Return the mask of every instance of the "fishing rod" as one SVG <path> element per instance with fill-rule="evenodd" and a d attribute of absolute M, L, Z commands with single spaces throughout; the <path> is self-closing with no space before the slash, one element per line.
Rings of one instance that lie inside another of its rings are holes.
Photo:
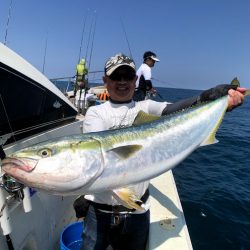
<path fill-rule="evenodd" d="M 89 34 L 88 38 L 86 51 L 85 56 L 86 61 L 87 59 L 89 48 L 90 41 L 91 37 L 92 29 L 94 22 L 95 15 L 96 11 L 95 11 L 92 17 L 92 19 L 90 27 Z"/>
<path fill-rule="evenodd" d="M 132 59 L 133 58 L 130 46 L 127 35 L 124 24 L 123 25 L 122 19 L 120 16 L 120 21 L 123 29 L 127 44 L 130 54 L 130 58 Z"/>
<path fill-rule="evenodd" d="M 125 27 L 122 21 L 122 18 L 120 18 L 121 24 L 123 29 L 127 44 L 130 54 L 130 57 L 133 58 L 129 42 L 125 28 Z M 157 92 L 156 92 L 159 97 L 163 100 L 165 99 Z M 152 79 L 154 79 L 153 77 Z"/>
<path fill-rule="evenodd" d="M 157 92 L 156 92 L 159 97 L 163 100 L 165 99 Z"/>
<path fill-rule="evenodd" d="M 83 39 L 85 31 L 85 28 L 87 20 L 88 13 L 89 9 L 87 9 L 87 13 L 86 14 L 83 22 L 83 26 L 81 35 L 81 39 L 79 51 L 78 61 L 77 64 L 80 63 L 81 55 L 83 44 Z M 82 92 L 82 88 L 80 88 L 80 93 L 79 100 L 77 105 L 78 111 L 79 113 L 80 107 L 80 103 Z M 78 78 L 77 80 L 78 76 L 78 71 L 77 69 L 75 83 L 75 89 L 77 84 Z M 85 65 L 86 63 L 86 55 L 85 57 Z M 85 83 L 85 87 L 83 88 L 86 88 L 86 80 Z M 86 50 L 87 52 L 87 49 Z"/>
<path fill-rule="evenodd" d="M 130 58 L 133 58 L 129 42 L 125 28 L 125 27 L 123 23 L 122 19 L 120 16 L 120 21 L 123 29 L 127 44 L 130 54 Z M 163 100 L 165 99 L 157 92 L 156 92 L 159 97 Z"/>
<path fill-rule="evenodd" d="M 7 21 L 5 35 L 4 45 L 6 45 L 7 41 L 7 37 L 8 33 L 9 23 L 11 15 L 12 4 L 12 0 L 11 1 L 9 7 L 9 9 Z"/>
<path fill-rule="evenodd" d="M 74 77 L 75 76 L 66 76 L 64 77 L 54 78 L 50 78 L 50 81 L 54 81 L 61 80 L 70 79 Z M 91 71 L 87 73 L 89 74 L 103 73 L 103 70 L 95 70 L 97 71 Z"/>
<path fill-rule="evenodd" d="M 89 62 L 87 68 L 90 69 L 92 58 L 93 51 L 94 39 L 95 35 L 96 23 L 96 12 L 95 10 L 93 19 L 94 21 L 94 25 L 92 35 L 92 40 L 91 45 L 90 54 L 88 62 Z M 86 79 L 84 90 L 85 90 L 84 92 L 83 105 L 82 109 L 84 112 L 85 115 L 86 109 L 85 104 L 87 91 L 88 87 L 88 79 Z M 91 25 L 91 30 L 92 28 L 92 23 Z M 91 35 L 91 31 L 90 29 L 90 33 Z M 81 97 L 81 92 L 80 95 Z M 90 39 L 90 36 L 89 37 Z"/>
<path fill-rule="evenodd" d="M 89 9 L 88 9 L 84 19 L 82 32 L 81 35 L 81 39 L 79 52 L 78 63 L 79 63 L 81 58 L 81 54 L 83 42 L 83 40 L 85 29 L 87 18 L 88 13 Z"/>
<path fill-rule="evenodd" d="M 90 56 L 89 61 L 88 69 L 90 69 L 91 61 L 92 60 L 93 48 L 95 35 L 96 25 L 96 11 L 95 14 L 95 19 L 93 31 L 92 40 L 90 52 Z"/>
<path fill-rule="evenodd" d="M 86 66 L 85 66 L 87 70 L 90 68 L 90 65 L 92 55 L 93 47 L 93 43 L 95 31 L 95 24 L 96 20 L 95 16 L 96 10 L 93 15 L 90 28 L 87 42 L 87 46 L 85 54 L 85 65 L 87 65 L 87 61 L 89 65 L 89 66 Z M 83 88 L 84 88 L 84 95 L 82 107 L 82 110 L 85 110 L 85 104 L 86 94 L 88 86 L 88 78 L 85 79 L 85 75 L 88 75 L 88 72 L 85 72 L 84 75 L 81 76 L 83 81 L 84 81 L 84 86 L 85 87 L 80 87 L 80 93 L 78 103 L 78 112 L 80 112 L 80 105 L 82 93 Z M 80 62 L 81 54 L 83 39 L 83 35 L 85 31 L 86 22 L 87 18 L 87 13 L 86 16 L 84 20 L 84 22 L 81 39 L 79 56 L 79 60 L 78 64 Z M 90 45 L 91 37 L 93 26 L 94 25 L 93 37 L 92 42 L 92 46 L 90 54 L 90 59 L 88 60 L 89 47 Z M 76 74 L 76 83 L 74 84 L 77 84 L 77 77 L 78 71 Z"/>
<path fill-rule="evenodd" d="M 163 83 L 170 86 L 177 88 L 179 87 L 180 89 L 180 86 L 174 84 L 168 83 L 170 82 L 163 81 L 159 79 L 152 77 L 153 80 L 159 82 Z"/>
<path fill-rule="evenodd" d="M 42 72 L 44 75 L 45 63 L 47 49 L 47 44 L 48 34 L 48 30 L 46 34 L 45 48 L 44 56 L 43 65 Z"/>

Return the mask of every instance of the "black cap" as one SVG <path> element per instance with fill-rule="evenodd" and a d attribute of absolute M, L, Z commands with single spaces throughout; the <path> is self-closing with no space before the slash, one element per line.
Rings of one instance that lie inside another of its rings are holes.
<path fill-rule="evenodd" d="M 143 58 L 145 62 L 146 59 L 150 59 L 149 58 L 153 60 L 159 62 L 157 61 L 161 61 L 157 58 L 156 54 L 150 51 L 148 51 L 144 53 Z"/>

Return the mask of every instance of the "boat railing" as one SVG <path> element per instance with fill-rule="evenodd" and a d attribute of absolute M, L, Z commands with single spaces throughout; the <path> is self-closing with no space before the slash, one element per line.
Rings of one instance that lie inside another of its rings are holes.
<path fill-rule="evenodd" d="M 102 82 L 101 83 L 101 78 L 97 80 L 97 73 L 104 72 L 100 71 L 93 71 L 95 72 L 91 72 L 88 74 L 87 83 L 87 88 L 82 90 L 79 94 L 79 89 L 75 94 L 74 88 L 76 83 L 76 79 L 75 76 L 62 77 L 50 79 L 51 82 L 69 99 L 72 104 L 74 104 L 77 109 L 79 114 L 85 114 L 88 107 L 98 104 L 102 102 L 99 97 L 102 93 L 106 93 L 107 91 Z"/>
<path fill-rule="evenodd" d="M 75 80 L 76 82 L 76 77 L 75 75 L 73 76 L 67 76 L 55 78 L 50 79 L 50 81 L 54 83 L 57 88 L 60 89 L 63 94 L 66 94 L 74 90 Z M 88 87 L 94 87 L 102 85 L 102 79 L 101 74 L 103 74 L 103 71 L 99 71 L 101 70 L 97 71 L 93 71 L 89 72 L 87 77 L 88 81 Z"/>

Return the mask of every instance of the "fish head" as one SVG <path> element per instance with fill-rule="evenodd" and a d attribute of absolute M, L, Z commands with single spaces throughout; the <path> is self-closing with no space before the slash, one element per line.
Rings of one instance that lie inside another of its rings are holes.
<path fill-rule="evenodd" d="M 67 194 L 87 184 L 91 180 L 98 176 L 102 169 L 102 155 L 99 143 L 95 140 L 90 139 L 82 140 L 76 138 L 70 139 L 69 137 L 37 144 L 31 147 L 25 148 L 10 155 L 3 160 L 2 161 L 2 170 L 9 175 L 24 185 L 57 194 Z"/>

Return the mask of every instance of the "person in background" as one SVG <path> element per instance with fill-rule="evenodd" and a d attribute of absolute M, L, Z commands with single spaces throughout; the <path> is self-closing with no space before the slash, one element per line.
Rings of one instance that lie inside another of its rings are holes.
<path fill-rule="evenodd" d="M 166 115 L 197 103 L 215 99 L 228 94 L 228 109 L 230 110 L 242 103 L 244 98 L 245 88 L 234 87 L 233 90 L 231 85 L 221 85 L 203 92 L 198 96 L 193 97 L 171 104 L 164 102 L 157 102 L 149 99 L 137 102 L 132 99 L 134 94 L 135 84 L 137 79 L 134 61 L 124 54 L 118 54 L 108 59 L 105 65 L 103 80 L 110 95 L 110 99 L 101 105 L 90 107 L 87 111 L 83 124 L 83 132 L 87 133 L 115 129 L 131 126 L 139 111 L 143 111 L 150 114 L 157 115 Z M 143 212 L 125 207 L 117 200 L 112 195 L 111 191 L 104 191 L 97 194 L 85 195 L 85 198 L 88 202 L 89 206 L 85 216 L 83 235 L 83 250 L 105 250 L 110 244 L 114 250 L 145 250 L 147 245 L 149 230 L 150 218 L 149 205 L 149 181 L 144 182 L 133 185 L 133 189 L 141 201 L 140 205 L 143 209 Z"/>
<path fill-rule="evenodd" d="M 155 62 L 161 61 L 157 58 L 156 54 L 150 51 L 148 51 L 144 53 L 143 58 L 143 62 L 141 66 L 139 68 L 136 73 L 138 77 L 136 83 L 136 88 L 133 99 L 136 101 L 146 100 L 145 99 L 148 94 L 150 95 L 154 95 L 156 94 L 156 90 L 154 89 L 151 81 L 152 77 L 152 72 L 151 74 L 152 67 L 154 67 Z"/>
<path fill-rule="evenodd" d="M 76 94 L 79 89 L 81 90 L 85 88 L 87 83 L 85 82 L 87 81 L 86 76 L 88 74 L 88 70 L 86 66 L 86 62 L 84 58 L 82 58 L 78 65 L 77 63 L 76 70 L 76 81 L 74 91 L 74 96 L 76 96 Z"/>

